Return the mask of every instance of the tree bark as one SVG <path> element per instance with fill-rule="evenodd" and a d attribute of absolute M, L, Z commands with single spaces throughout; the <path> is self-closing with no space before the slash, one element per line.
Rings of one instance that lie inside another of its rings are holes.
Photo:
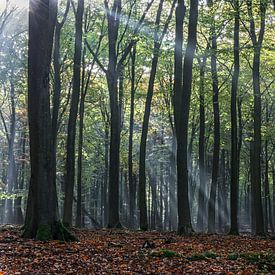
<path fill-rule="evenodd" d="M 76 127 L 76 122 L 78 111 L 79 99 L 80 95 L 81 77 L 81 65 L 82 43 L 82 24 L 84 9 L 84 0 L 78 0 L 77 13 L 76 11 L 75 34 L 75 49 L 74 56 L 73 79 L 73 88 L 70 109 L 69 120 L 68 124 L 67 141 L 66 150 L 67 154 L 66 159 L 65 191 L 64 209 L 63 220 L 66 225 L 71 226 L 72 224 L 72 214 L 74 190 L 75 174 L 75 149 Z"/>
<path fill-rule="evenodd" d="M 200 119 L 199 142 L 199 178 L 200 182 L 199 187 L 198 208 L 197 221 L 197 231 L 203 231 L 204 227 L 206 212 L 205 210 L 206 206 L 206 191 L 205 158 L 205 105 L 204 96 L 205 72 L 207 56 L 205 52 L 201 62 L 199 59 L 200 67 L 200 85 L 199 89 L 200 93 Z"/>
<path fill-rule="evenodd" d="M 135 219 L 134 218 L 134 203 L 135 205 L 134 196 L 135 188 L 134 188 L 133 167 L 133 140 L 134 124 L 135 98 L 135 75 L 136 53 L 136 46 L 134 46 L 132 51 L 131 58 L 131 93 L 130 112 L 129 133 L 128 155 L 128 169 L 129 191 L 130 195 L 129 193 L 130 223 L 130 228 L 134 228 Z"/>
<path fill-rule="evenodd" d="M 253 89 L 254 97 L 253 116 L 254 120 L 253 127 L 254 132 L 253 137 L 254 138 L 253 145 L 253 171 L 252 191 L 255 220 L 255 235 L 265 235 L 263 213 L 262 201 L 261 196 L 261 116 L 261 102 L 260 79 L 260 57 L 262 45 L 265 29 L 265 17 L 266 13 L 267 1 L 261 0 L 259 9 L 261 20 L 259 34 L 257 39 L 255 23 L 253 17 L 253 9 L 251 0 L 247 0 L 246 3 L 247 3 L 248 13 L 250 20 L 250 37 L 253 44 L 253 50 L 254 54 L 253 59 Z"/>
<path fill-rule="evenodd" d="M 53 149 L 52 126 L 50 111 L 49 80 L 49 75 L 52 47 L 54 27 L 56 18 L 56 1 L 46 0 L 30 0 L 29 25 L 29 56 L 28 63 L 29 67 L 28 74 L 28 109 L 30 140 L 31 176 L 29 189 L 28 202 L 23 236 L 29 238 L 36 238 L 40 240 L 59 239 L 66 240 L 75 239 L 62 225 L 58 220 L 57 202 L 56 187 L 54 182 L 53 167 Z"/>
<path fill-rule="evenodd" d="M 178 198 L 178 234 L 188 235 L 193 232 L 191 221 L 188 193 L 188 154 L 187 150 L 188 140 L 188 128 L 190 105 L 192 82 L 192 78 L 193 60 L 196 47 L 197 37 L 198 5 L 198 0 L 190 0 L 190 10 L 188 32 L 188 39 L 184 61 L 183 70 L 182 67 L 182 54 L 183 32 L 183 23 L 185 10 L 184 1 L 178 0 L 178 5 L 176 13 L 176 35 L 175 58 L 175 124 L 177 140 L 177 184 L 178 190 L 177 194 Z"/>
<path fill-rule="evenodd" d="M 231 164 L 230 199 L 230 217 L 231 225 L 229 233 L 233 235 L 238 235 L 239 231 L 238 226 L 238 207 L 239 195 L 238 162 L 238 140 L 237 109 L 237 101 L 238 85 L 240 68 L 239 47 L 239 30 L 240 26 L 239 11 L 239 0 L 234 0 L 235 17 L 234 30 L 234 73 L 232 78 L 231 97 Z"/>
<path fill-rule="evenodd" d="M 217 37 L 215 23 L 213 16 L 211 26 L 211 72 L 212 78 L 213 100 L 214 122 L 214 142 L 213 155 L 212 176 L 212 180 L 211 184 L 210 195 L 208 203 L 208 233 L 215 233 L 215 222 L 216 210 L 215 212 L 216 203 L 217 185 L 219 170 L 220 141 L 220 121 L 219 98 L 219 88 L 218 84 L 217 63 Z M 211 10 L 213 6 L 212 0 L 207 1 Z"/>

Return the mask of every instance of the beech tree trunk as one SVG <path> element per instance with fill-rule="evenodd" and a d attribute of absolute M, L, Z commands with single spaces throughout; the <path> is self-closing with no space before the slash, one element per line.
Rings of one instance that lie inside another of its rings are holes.
<path fill-rule="evenodd" d="M 211 184 L 210 195 L 208 203 L 208 233 L 215 233 L 216 214 L 215 210 L 216 206 L 217 184 L 219 172 L 219 166 L 220 144 L 220 121 L 219 98 L 219 88 L 218 84 L 217 63 L 217 37 L 214 17 L 212 18 L 211 33 L 211 72 L 212 78 L 213 100 L 214 124 L 214 141 L 213 154 L 212 175 L 212 179 Z M 213 6 L 212 0 L 207 1 L 211 10 Z"/>
<path fill-rule="evenodd" d="M 29 33 L 28 86 L 28 110 L 30 141 L 31 175 L 24 230 L 23 236 L 27 238 L 36 238 L 40 240 L 59 239 L 65 240 L 74 239 L 62 225 L 58 220 L 57 201 L 57 195 L 53 172 L 53 149 L 52 126 L 50 111 L 49 76 L 54 28 L 56 17 L 56 1 L 46 0 L 30 0 L 29 25 Z"/>
<path fill-rule="evenodd" d="M 178 234 L 189 235 L 193 231 L 192 227 L 188 194 L 188 154 L 187 150 L 188 140 L 188 128 L 192 80 L 193 59 L 196 47 L 197 37 L 198 4 L 198 0 L 190 0 L 190 9 L 188 31 L 188 39 L 183 68 L 182 67 L 182 54 L 183 32 L 183 25 L 185 10 L 184 1 L 178 0 L 178 5 L 176 13 L 176 35 L 175 58 L 175 101 L 174 105 L 175 111 L 175 124 L 177 140 L 177 185 L 178 189 L 177 193 L 178 199 Z"/>
<path fill-rule="evenodd" d="M 197 222 L 197 231 L 204 231 L 204 226 L 206 214 L 206 183 L 205 158 L 205 103 L 204 98 L 205 70 L 207 58 L 206 52 L 201 60 L 199 60 L 200 64 L 200 89 L 199 87 L 200 95 L 200 119 L 199 142 L 199 178 L 200 182 L 199 187 L 198 207 Z"/>
<path fill-rule="evenodd" d="M 239 30 L 240 26 L 239 11 L 239 0 L 235 0 L 234 3 L 235 14 L 234 33 L 234 73 L 232 78 L 231 97 L 231 170 L 230 193 L 230 217 L 231 223 L 230 234 L 237 235 L 239 231 L 238 226 L 238 208 L 239 194 L 238 163 L 239 165 L 238 156 L 238 135 L 237 131 L 238 127 L 237 122 L 237 100 L 238 84 L 240 68 L 239 53 L 240 49 L 239 40 Z"/>
<path fill-rule="evenodd" d="M 129 133 L 128 155 L 128 169 L 129 191 L 129 200 L 130 228 L 134 228 L 135 218 L 134 220 L 134 215 L 135 195 L 134 197 L 135 191 L 134 185 L 133 168 L 133 140 L 134 124 L 135 98 L 135 78 L 136 80 L 135 74 L 136 52 L 136 46 L 134 46 L 132 51 L 131 58 L 131 93 L 130 112 Z"/>
<path fill-rule="evenodd" d="M 77 13 L 76 11 L 75 34 L 75 49 L 74 56 L 73 79 L 73 86 L 69 118 L 67 136 L 67 141 L 66 150 L 67 154 L 66 159 L 65 191 L 64 209 L 63 220 L 66 225 L 71 226 L 72 222 L 73 215 L 72 214 L 74 190 L 75 176 L 75 149 L 76 127 L 76 122 L 78 111 L 79 99 L 80 95 L 81 77 L 81 65 L 82 43 L 82 25 L 84 9 L 84 0 L 78 0 Z"/>
<path fill-rule="evenodd" d="M 261 21 L 259 33 L 257 38 L 255 24 L 253 16 L 253 7 L 252 0 L 247 0 L 246 3 L 247 3 L 248 13 L 250 20 L 250 30 L 249 34 L 253 45 L 253 50 L 254 54 L 253 59 L 253 91 L 254 95 L 253 118 L 254 118 L 253 127 L 254 132 L 253 137 L 253 172 L 252 191 L 253 203 L 255 219 L 255 235 L 263 235 L 265 234 L 261 193 L 261 117 L 262 119 L 261 112 L 262 111 L 261 104 L 260 77 L 260 57 L 262 45 L 265 29 L 265 18 L 267 5 L 267 1 L 261 0 L 259 6 L 259 10 Z"/>

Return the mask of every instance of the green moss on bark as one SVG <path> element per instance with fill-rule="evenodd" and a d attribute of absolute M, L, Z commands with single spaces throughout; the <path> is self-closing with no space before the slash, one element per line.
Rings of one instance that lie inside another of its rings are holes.
<path fill-rule="evenodd" d="M 67 242 L 70 241 L 78 241 L 78 239 L 65 227 L 61 221 L 57 221 L 52 224 L 42 224 L 37 227 L 25 229 L 23 233 L 23 237 L 26 238 L 33 238 L 40 241 L 59 240 Z"/>
<path fill-rule="evenodd" d="M 52 230 L 50 225 L 40 225 L 37 230 L 36 237 L 37 240 L 42 241 L 47 241 L 53 239 L 53 237 Z"/>

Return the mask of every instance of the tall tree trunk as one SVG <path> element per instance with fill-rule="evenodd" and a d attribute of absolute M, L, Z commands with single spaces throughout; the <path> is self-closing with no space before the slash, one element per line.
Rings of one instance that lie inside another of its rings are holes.
<path fill-rule="evenodd" d="M 246 3 L 247 3 L 248 13 L 250 20 L 250 30 L 249 34 L 253 44 L 254 57 L 253 58 L 253 82 L 254 104 L 253 109 L 254 125 L 253 123 L 254 132 L 253 139 L 254 137 L 253 146 L 254 146 L 253 153 L 253 171 L 254 177 L 252 184 L 252 192 L 254 209 L 255 219 L 255 231 L 256 235 L 264 235 L 265 233 L 264 227 L 263 212 L 261 194 L 261 116 L 261 103 L 260 80 L 260 57 L 262 45 L 265 29 L 265 18 L 267 5 L 267 1 L 263 0 L 260 0 L 260 4 L 259 11 L 261 20 L 259 34 L 257 39 L 255 23 L 253 17 L 253 7 L 252 0 L 247 0 Z"/>
<path fill-rule="evenodd" d="M 185 10 L 184 1 L 178 0 L 178 5 L 176 13 L 176 35 L 175 58 L 175 124 L 177 140 L 177 165 L 178 207 L 178 234 L 188 235 L 193 231 L 191 221 L 188 193 L 188 154 L 187 150 L 188 138 L 188 128 L 190 105 L 192 82 L 192 78 L 193 60 L 196 47 L 197 37 L 198 4 L 198 0 L 190 0 L 190 10 L 188 32 L 188 39 L 184 61 L 183 70 L 182 67 L 182 54 L 183 32 L 183 23 Z"/>
<path fill-rule="evenodd" d="M 133 167 L 133 138 L 134 124 L 135 98 L 135 75 L 136 53 L 136 46 L 134 46 L 132 51 L 131 58 L 131 93 L 130 112 L 129 133 L 128 157 L 128 168 L 129 190 L 129 198 L 130 223 L 130 228 L 134 228 L 134 203 L 135 205 L 134 198 L 134 192 L 135 192 L 134 188 Z"/>
<path fill-rule="evenodd" d="M 215 233 L 215 222 L 216 210 L 215 212 L 216 201 L 217 185 L 219 170 L 219 165 L 220 143 L 220 121 L 219 98 L 219 88 L 218 84 L 217 63 L 217 37 L 214 17 L 212 18 L 211 33 L 211 73 L 212 77 L 213 99 L 214 123 L 214 142 L 213 155 L 212 176 L 212 180 L 211 184 L 210 195 L 208 203 L 208 233 Z M 211 10 L 213 6 L 212 0 L 207 1 Z"/>
<path fill-rule="evenodd" d="M 15 89 L 14 84 L 12 79 L 10 82 L 11 87 L 10 88 L 11 113 L 10 118 L 10 128 L 8 142 L 8 158 L 7 179 L 7 191 L 8 195 L 12 195 L 12 191 L 16 185 L 17 178 L 16 180 L 16 168 L 14 150 L 15 139 L 16 129 L 16 116 L 15 95 Z M 13 199 L 9 198 L 6 201 L 6 223 L 12 224 L 14 222 L 13 203 Z M 13 76 L 13 71 L 12 74 Z"/>
<path fill-rule="evenodd" d="M 77 227 L 81 227 L 82 223 L 82 168 L 83 148 L 83 137 L 84 125 L 85 103 L 85 99 L 89 81 L 90 79 L 91 72 L 89 70 L 88 75 L 88 80 L 86 86 L 85 83 L 85 69 L 86 71 L 85 57 L 86 51 L 84 47 L 82 57 L 82 70 L 81 89 L 80 96 L 79 117 L 79 129 L 78 144 L 77 173 L 77 197 L 76 218 L 76 223 L 75 223 Z"/>
<path fill-rule="evenodd" d="M 199 89 L 200 95 L 199 93 L 200 99 L 200 119 L 199 142 L 199 178 L 200 182 L 199 187 L 198 207 L 197 220 L 197 231 L 203 231 L 204 227 L 206 212 L 205 210 L 206 206 L 206 191 L 205 156 L 205 105 L 204 96 L 205 72 L 207 57 L 206 51 L 201 61 L 199 58 L 200 68 L 200 85 Z"/>
<path fill-rule="evenodd" d="M 238 207 L 239 195 L 238 162 L 238 136 L 237 127 L 238 129 L 237 120 L 237 100 L 238 84 L 240 67 L 239 54 L 239 30 L 240 26 L 239 11 L 239 0 L 234 0 L 235 17 L 234 30 L 234 73 L 232 78 L 231 99 L 231 170 L 230 193 L 230 217 L 231 225 L 229 234 L 238 235 L 239 231 L 238 226 Z"/>
<path fill-rule="evenodd" d="M 76 127 L 76 122 L 78 111 L 79 99 L 80 95 L 81 77 L 81 65 L 82 43 L 82 25 L 84 9 L 84 0 L 78 0 L 77 13 L 76 11 L 75 34 L 75 49 L 74 56 L 73 79 L 73 88 L 71 101 L 69 118 L 67 136 L 67 141 L 66 150 L 67 154 L 66 159 L 65 191 L 64 209 L 63 220 L 65 224 L 71 226 L 72 222 L 72 214 L 74 190 L 75 174 L 75 149 Z"/>
<path fill-rule="evenodd" d="M 54 85 L 52 101 L 52 124 L 53 146 L 53 167 L 54 181 L 56 185 L 56 171 L 57 155 L 56 157 L 57 149 L 58 124 L 59 111 L 60 107 L 61 84 L 61 62 L 60 49 L 61 31 L 63 27 L 66 20 L 70 5 L 70 0 L 68 0 L 65 12 L 63 18 L 61 22 L 58 22 L 58 20 L 56 20 L 54 37 L 53 60 L 54 74 Z"/>
<path fill-rule="evenodd" d="M 117 55 L 117 47 L 118 33 L 120 22 L 121 4 L 121 0 L 115 0 L 112 9 L 107 11 L 108 27 L 108 32 L 109 62 L 107 72 L 107 81 L 109 94 L 109 98 L 111 114 L 111 129 L 110 144 L 109 177 L 109 199 L 108 222 L 108 227 L 121 227 L 119 216 L 119 180 L 120 158 L 119 149 L 120 151 L 120 137 L 121 123 L 119 103 L 118 90 L 118 78 L 120 73 L 117 67 L 118 58 Z"/>
<path fill-rule="evenodd" d="M 20 171 L 18 181 L 18 190 L 19 192 L 23 192 L 25 183 L 25 179 L 26 159 L 26 141 L 27 137 L 25 127 L 24 127 L 21 138 L 22 146 L 22 156 L 21 154 L 22 163 L 20 169 Z M 24 220 L 22 209 L 22 198 L 21 193 L 15 200 L 15 223 L 20 225 L 23 224 Z"/>
<path fill-rule="evenodd" d="M 49 78 L 49 74 L 53 37 L 54 28 L 56 17 L 56 1 L 46 0 L 30 0 L 29 25 L 29 56 L 28 63 L 29 67 L 28 76 L 28 108 L 30 141 L 31 176 L 23 237 L 36 238 L 40 240 L 57 239 L 61 239 L 65 240 L 74 239 L 62 225 L 58 220 L 57 201 L 56 187 L 54 182 L 53 167 L 53 149 L 52 126 L 50 111 Z"/>
<path fill-rule="evenodd" d="M 172 230 L 176 230 L 177 226 L 177 211 L 176 204 L 177 206 L 176 199 L 176 154 L 175 156 L 176 148 L 176 137 L 173 133 L 170 158 L 169 185 L 169 229 Z"/>
<path fill-rule="evenodd" d="M 268 141 L 266 138 L 264 147 L 265 149 L 265 175 L 264 179 L 265 179 L 264 185 L 265 205 L 265 220 L 266 232 L 268 232 L 268 223 L 270 226 L 270 228 L 273 233 L 274 231 L 274 227 L 272 217 L 271 198 L 269 182 L 269 165 L 268 146 Z M 266 104 L 266 123 L 269 123 L 268 106 L 268 104 Z"/>

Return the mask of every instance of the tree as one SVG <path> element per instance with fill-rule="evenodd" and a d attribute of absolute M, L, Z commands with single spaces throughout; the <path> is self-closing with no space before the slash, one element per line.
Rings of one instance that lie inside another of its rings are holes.
<path fill-rule="evenodd" d="M 64 211 L 63 220 L 69 227 L 72 223 L 73 192 L 74 188 L 75 176 L 75 149 L 76 127 L 76 120 L 77 118 L 79 101 L 81 85 L 81 66 L 82 44 L 82 25 L 84 9 L 84 0 L 78 0 L 78 4 L 76 13 L 75 30 L 75 48 L 74 57 L 73 80 L 73 86 L 69 117 L 67 139 L 66 154 L 67 152 L 66 163 L 65 190 Z"/>
<path fill-rule="evenodd" d="M 67 240 L 73 238 L 58 220 L 56 187 L 54 183 L 53 166 L 53 147 L 52 128 L 50 110 L 49 81 L 49 73 L 52 49 L 53 35 L 56 16 L 56 1 L 46 0 L 31 0 L 29 6 L 29 56 L 28 63 L 29 67 L 28 74 L 28 110 L 29 122 L 30 144 L 31 170 L 31 176 L 23 237 L 36 238 L 40 240 L 58 239 Z"/>
<path fill-rule="evenodd" d="M 177 140 L 177 165 L 178 207 L 178 234 L 188 235 L 193 231 L 191 221 L 188 193 L 188 158 L 187 154 L 189 113 L 190 107 L 190 102 L 192 83 L 192 78 L 193 60 L 196 47 L 197 39 L 198 4 L 198 0 L 191 0 L 190 3 L 189 22 L 188 29 L 188 40 L 184 59 L 183 70 L 182 67 L 182 54 L 183 32 L 183 25 L 185 10 L 184 1 L 178 0 L 178 6 L 176 12 L 176 18 L 175 63 L 175 78 L 174 82 L 175 88 L 175 97 L 174 108 L 175 124 Z"/>
<path fill-rule="evenodd" d="M 240 68 L 239 53 L 240 49 L 239 40 L 240 17 L 239 6 L 239 0 L 235 0 L 233 3 L 235 15 L 234 32 L 234 71 L 232 79 L 231 96 L 231 170 L 230 193 L 230 209 L 231 217 L 230 219 L 231 223 L 230 234 L 237 235 L 239 230 L 238 227 L 238 202 L 239 192 L 238 175 L 239 177 L 238 168 L 238 135 L 237 131 L 238 127 L 237 122 L 237 97 L 239 76 Z"/>
<path fill-rule="evenodd" d="M 200 110 L 200 120 L 199 143 L 199 178 L 200 182 L 199 187 L 198 210 L 197 221 L 197 229 L 201 231 L 204 229 L 204 225 L 206 213 L 205 209 L 206 207 L 206 173 L 205 168 L 206 170 L 205 163 L 205 95 L 204 97 L 205 89 L 205 73 L 207 57 L 207 50 L 206 50 L 203 57 L 198 59 L 200 67 L 200 84 L 199 88 Z"/>
<path fill-rule="evenodd" d="M 263 0 L 260 0 L 259 6 L 260 18 L 260 28 L 258 37 L 257 38 L 255 22 L 253 16 L 253 6 L 251 0 L 246 1 L 247 6 L 249 19 L 250 23 L 249 35 L 253 45 L 253 54 L 254 52 L 253 61 L 253 92 L 254 96 L 253 115 L 253 128 L 254 132 L 253 137 L 253 173 L 252 190 L 253 204 L 255 219 L 255 231 L 256 235 L 264 235 L 265 233 L 264 227 L 263 212 L 261 196 L 261 129 L 261 102 L 260 79 L 260 59 L 261 51 L 265 30 L 265 18 L 267 6 L 267 1 Z"/>
<path fill-rule="evenodd" d="M 129 191 L 129 203 L 130 227 L 133 228 L 134 226 L 135 219 L 134 218 L 134 212 L 136 196 L 136 188 L 135 181 L 133 173 L 133 144 L 134 122 L 135 98 L 136 82 L 136 46 L 134 46 L 132 50 L 131 57 L 131 89 L 130 110 L 129 132 L 128 158 L 128 169 Z"/>
<path fill-rule="evenodd" d="M 213 97 L 212 97 L 214 117 L 214 143 L 213 154 L 212 175 L 212 179 L 211 186 L 210 195 L 208 203 L 208 233 L 215 233 L 215 207 L 216 201 L 217 187 L 219 168 L 220 141 L 220 122 L 219 99 L 219 90 L 217 68 L 217 37 L 215 23 L 214 15 L 213 15 L 211 21 L 211 71 L 212 81 Z M 208 3 L 210 10 L 213 9 L 213 1 L 209 0 Z"/>

